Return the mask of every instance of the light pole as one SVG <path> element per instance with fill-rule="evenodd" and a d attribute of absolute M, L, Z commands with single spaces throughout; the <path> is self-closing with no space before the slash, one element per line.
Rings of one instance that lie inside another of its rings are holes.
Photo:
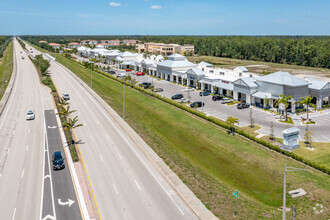
<path fill-rule="evenodd" d="M 307 171 L 312 172 L 311 170 L 298 168 L 292 167 L 287 167 L 286 163 L 285 165 L 284 171 L 284 175 L 283 192 L 283 209 L 282 220 L 286 220 L 286 172 L 293 171 Z"/>
<path fill-rule="evenodd" d="M 92 85 L 92 67 L 94 63 L 95 62 L 90 61 L 89 63 L 91 64 L 91 88 L 93 88 Z"/>
<path fill-rule="evenodd" d="M 2 80 L 2 95 L 4 95 L 4 85 L 5 79 L 4 78 L 5 70 L 5 66 L 6 66 L 13 63 L 14 62 L 9 62 L 11 63 L 3 64 Z"/>

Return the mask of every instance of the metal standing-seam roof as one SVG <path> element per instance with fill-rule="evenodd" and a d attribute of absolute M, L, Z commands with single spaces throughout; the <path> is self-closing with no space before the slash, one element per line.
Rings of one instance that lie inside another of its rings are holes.
<path fill-rule="evenodd" d="M 158 63 L 158 66 L 173 67 L 196 67 L 197 65 L 186 60 L 168 60 Z"/>
<path fill-rule="evenodd" d="M 294 76 L 287 72 L 284 72 L 280 71 L 264 76 L 260 77 L 256 79 L 258 83 L 258 81 L 271 83 L 280 85 L 295 86 L 300 86 L 307 85 L 311 84 L 309 82 L 305 80 Z"/>
<path fill-rule="evenodd" d="M 311 83 L 308 87 L 311 89 L 319 90 L 330 88 L 330 82 L 323 81 L 317 80 L 312 77 L 305 77 L 305 79 Z"/>
<path fill-rule="evenodd" d="M 246 78 L 241 78 L 233 82 L 233 83 L 237 84 L 239 84 L 235 82 L 238 82 L 240 80 L 244 82 L 247 86 L 251 88 L 257 87 L 259 86 L 255 83 L 255 79 L 254 79 L 250 77 L 244 77 Z"/>

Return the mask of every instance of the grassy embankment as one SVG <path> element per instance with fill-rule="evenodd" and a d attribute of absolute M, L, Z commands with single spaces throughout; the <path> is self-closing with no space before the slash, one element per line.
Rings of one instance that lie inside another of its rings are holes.
<path fill-rule="evenodd" d="M 258 61 L 244 60 L 228 58 L 209 56 L 190 56 L 187 57 L 189 61 L 198 63 L 202 61 L 209 62 L 215 66 L 219 66 L 225 68 L 234 68 L 238 66 L 246 66 L 250 72 L 262 74 L 266 74 L 278 71 L 286 71 L 291 73 L 295 75 L 298 74 L 302 74 L 306 73 L 330 78 L 330 69 L 312 67 L 300 66 L 296 65 L 284 64 L 266 62 Z"/>
<path fill-rule="evenodd" d="M 12 74 L 13 68 L 13 42 L 10 42 L 6 49 L 2 58 L 0 58 L 0 101 L 3 95 L 2 89 L 2 87 L 4 92 L 5 91 L 8 85 Z M 3 84 L 4 85 L 4 89 L 3 86 Z M 3 66 L 4 65 L 6 66 Z"/>
<path fill-rule="evenodd" d="M 234 204 L 232 193 L 236 188 L 240 191 L 238 219 L 253 219 L 271 217 L 272 210 L 276 210 L 275 215 L 277 219 L 282 214 L 276 209 L 282 204 L 282 192 L 283 170 L 284 164 L 296 167 L 307 167 L 302 164 L 260 146 L 239 136 L 228 136 L 225 130 L 154 98 L 145 95 L 131 88 L 126 88 L 126 120 L 139 134 L 177 174 L 187 185 L 204 203 L 214 213 L 221 218 L 228 219 L 233 218 Z M 320 203 L 329 208 L 329 176 L 317 171 L 312 172 L 303 172 L 289 173 L 287 183 L 288 191 L 299 188 L 303 188 L 308 192 L 308 196 L 297 199 L 288 198 L 287 207 L 294 205 L 299 208 L 299 217 L 303 219 L 317 219 L 324 218 L 330 213 L 326 210 L 323 214 L 315 216 L 312 208 L 316 203 Z M 93 77 L 93 83 L 95 90 L 113 109 L 122 115 L 122 84 L 95 73 Z M 90 81 L 90 71 L 76 63 L 69 61 L 69 68 L 88 84 Z M 66 66 L 65 57 L 58 56 L 57 61 Z"/>

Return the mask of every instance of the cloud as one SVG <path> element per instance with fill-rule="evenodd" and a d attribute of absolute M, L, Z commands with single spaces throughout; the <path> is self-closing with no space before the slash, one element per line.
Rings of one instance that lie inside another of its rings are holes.
<path fill-rule="evenodd" d="M 161 9 L 162 7 L 158 5 L 153 5 L 149 8 L 154 9 Z"/>
<path fill-rule="evenodd" d="M 113 7 L 117 7 L 121 6 L 121 3 L 111 2 L 108 4 Z"/>

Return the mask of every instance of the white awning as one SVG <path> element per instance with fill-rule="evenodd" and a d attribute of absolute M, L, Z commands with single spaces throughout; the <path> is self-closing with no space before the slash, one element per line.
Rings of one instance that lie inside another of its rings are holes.
<path fill-rule="evenodd" d="M 254 97 L 262 99 L 268 98 L 267 99 L 273 98 L 271 99 L 276 99 L 279 97 L 274 96 L 270 93 L 262 92 L 259 91 L 251 95 Z"/>

